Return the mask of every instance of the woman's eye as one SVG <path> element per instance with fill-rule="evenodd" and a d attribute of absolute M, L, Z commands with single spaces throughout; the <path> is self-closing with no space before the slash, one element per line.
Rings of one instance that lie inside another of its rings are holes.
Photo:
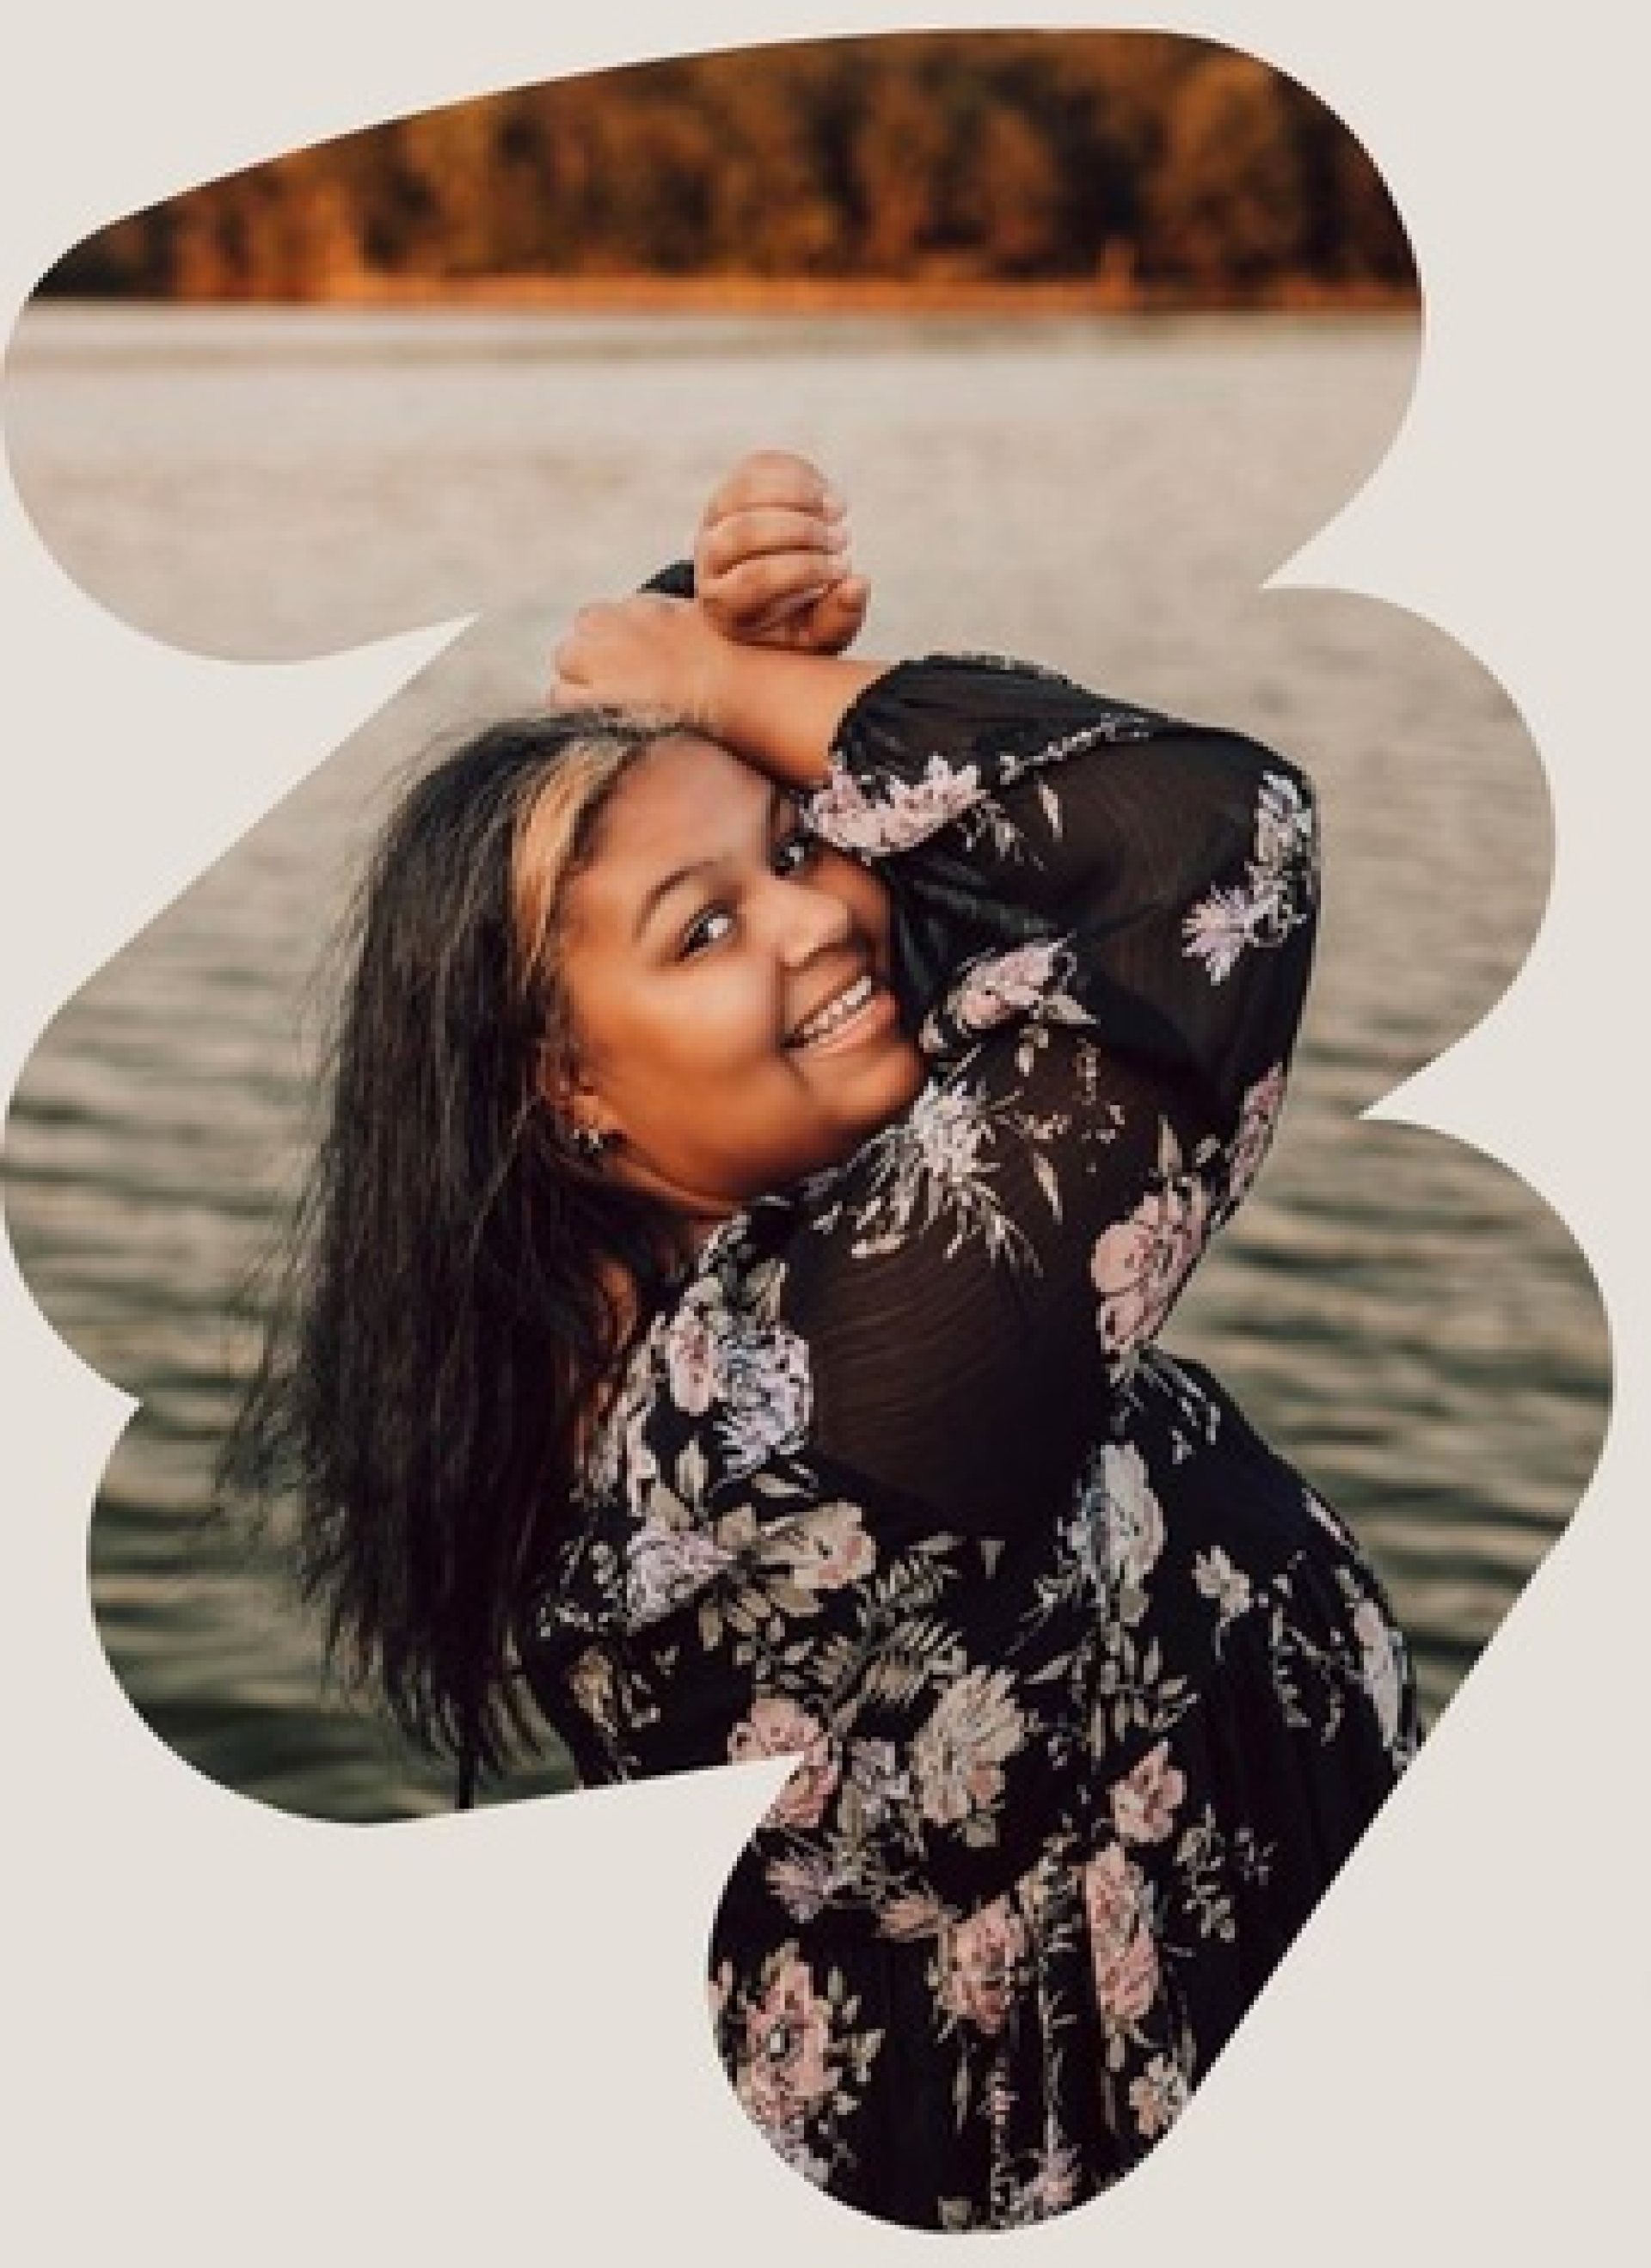
<path fill-rule="evenodd" d="M 732 915 L 723 908 L 710 908 L 697 917 L 684 933 L 681 948 L 683 957 L 687 957 L 720 940 L 732 926 Z"/>
<path fill-rule="evenodd" d="M 690 957 L 721 941 L 735 927 L 735 914 L 726 906 L 713 906 L 701 911 L 683 932 L 679 951 L 681 958 Z M 771 853 L 772 870 L 783 879 L 804 871 L 816 863 L 822 849 L 818 837 L 799 827 L 778 843 Z"/>

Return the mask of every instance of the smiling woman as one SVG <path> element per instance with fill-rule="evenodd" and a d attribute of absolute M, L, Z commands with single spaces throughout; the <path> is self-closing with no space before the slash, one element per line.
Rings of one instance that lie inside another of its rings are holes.
<path fill-rule="evenodd" d="M 744 2107 L 790 2165 L 845 2201 L 914 2228 L 1006 2227 L 1048 2217 L 1115 2181 L 1168 2127 L 1391 1787 L 1416 1740 L 1408 1656 L 1372 1572 L 1345 1528 L 1200 1368 L 1171 1359 L 1157 1336 L 1205 1245 L 1247 1194 L 1278 1116 L 1317 910 L 1313 800 L 1301 773 L 1254 741 L 1099 697 L 1045 670 L 979 658 L 880 665 L 841 658 L 864 604 L 818 474 L 797 460 L 754 457 L 711 500 L 687 595 L 587 608 L 559 650 L 552 713 L 483 733 L 413 788 L 373 870 L 305 1251 L 228 1470 L 298 1489 L 308 1575 L 340 1639 L 417 1735 L 479 1771 L 503 1765 L 538 1705 L 590 1784 L 781 1754 L 798 1766 L 737 1865 L 715 1924 L 709 1979 L 720 2053 Z"/>
<path fill-rule="evenodd" d="M 594 857 L 565 892 L 560 954 L 579 1061 L 566 1105 L 612 1152 L 613 1169 L 673 1205 L 686 1219 L 708 1226 L 734 1208 L 837 1160 L 914 1100 L 923 1074 L 915 1044 L 900 1028 L 890 985 L 889 895 L 877 875 L 802 826 L 795 798 L 715 743 L 679 733 L 649 750 L 598 828 Z M 523 850 L 524 892 L 531 890 L 535 847 L 531 827 Z"/>

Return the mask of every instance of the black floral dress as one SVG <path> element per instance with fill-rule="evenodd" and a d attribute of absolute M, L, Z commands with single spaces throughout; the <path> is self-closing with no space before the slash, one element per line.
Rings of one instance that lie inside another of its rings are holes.
<path fill-rule="evenodd" d="M 715 2038 L 740 2103 L 791 2166 L 843 2200 L 894 2222 L 952 2230 L 1024 2225 L 1075 2205 L 1124 2174 L 1169 2126 L 1391 1786 L 1416 1738 L 1407 1653 L 1372 1573 L 1344 1528 L 1200 1367 L 1171 1359 L 1156 1336 L 1191 1267 L 1248 1189 L 1272 1133 L 1307 978 L 1317 896 L 1313 806 L 1300 772 L 1251 740 L 1100 699 L 1047 672 L 976 658 L 900 665 L 850 708 L 807 821 L 841 849 L 878 863 L 895 902 L 898 994 L 931 1072 L 912 1108 L 841 1165 L 724 1223 L 641 1341 L 590 1459 L 577 1521 L 521 1619 L 523 1667 L 591 1784 L 786 1753 L 801 1760 L 736 1866 L 715 1922 L 708 1973 Z"/>

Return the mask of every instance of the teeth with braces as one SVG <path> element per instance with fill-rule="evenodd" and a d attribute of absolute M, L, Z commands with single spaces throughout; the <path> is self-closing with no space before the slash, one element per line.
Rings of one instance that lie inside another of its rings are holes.
<path fill-rule="evenodd" d="M 874 982 L 869 974 L 859 978 L 833 1001 L 809 1019 L 798 1028 L 792 1043 L 799 1047 L 814 1043 L 825 1038 L 863 1007 L 870 999 Z"/>

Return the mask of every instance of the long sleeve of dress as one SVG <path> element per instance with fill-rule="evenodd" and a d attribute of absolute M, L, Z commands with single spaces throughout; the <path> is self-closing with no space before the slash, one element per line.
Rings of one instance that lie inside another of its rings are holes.
<path fill-rule="evenodd" d="M 928 1506 L 952 1524 L 1000 1534 L 1071 1477 L 1073 1454 L 1166 1314 L 1207 1239 L 1243 1196 L 1272 1131 L 1306 984 L 1317 894 L 1311 792 L 1295 767 L 1247 739 L 1104 701 L 1051 674 L 1002 661 L 937 659 L 899 666 L 855 702 L 838 733 L 828 783 L 807 801 L 809 821 L 840 847 L 876 861 L 895 900 L 899 990 L 934 1072 L 916 1107 L 826 1182 L 791 1254 L 785 1315 L 811 1349 L 814 1444 L 831 1461 Z"/>

